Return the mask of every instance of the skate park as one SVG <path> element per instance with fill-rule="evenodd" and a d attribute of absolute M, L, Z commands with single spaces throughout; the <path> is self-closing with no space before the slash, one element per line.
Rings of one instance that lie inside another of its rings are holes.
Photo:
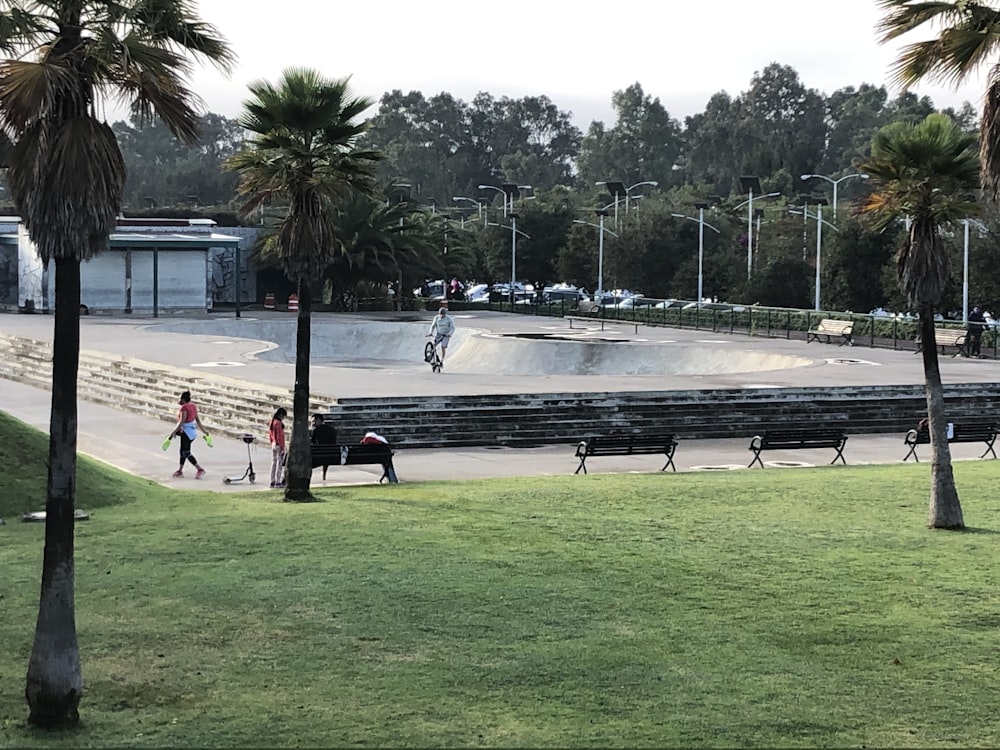
<path fill-rule="evenodd" d="M 625 403 L 673 394 L 694 394 L 682 421 L 677 401 L 656 404 L 654 420 L 680 422 L 677 470 L 746 468 L 750 458 L 745 434 L 735 433 L 739 419 L 714 416 L 720 404 L 784 393 L 785 413 L 814 420 L 818 394 L 837 393 L 841 404 L 857 400 L 860 411 L 905 391 L 906 410 L 918 409 L 923 380 L 922 359 L 911 352 L 733 335 L 726 333 L 614 323 L 585 325 L 560 318 L 473 311 L 453 313 L 457 327 L 442 373 L 432 373 L 421 357 L 431 313 L 313 314 L 310 385 L 313 410 L 357 409 L 361 416 L 340 415 L 343 439 L 371 427 L 392 438 L 394 414 L 409 413 L 416 439 L 400 441 L 395 465 L 402 481 L 573 473 L 573 445 L 584 436 L 569 422 L 556 439 L 525 437 L 519 443 L 510 423 L 524 418 L 554 429 L 563 412 L 578 415 L 587 408 L 620 429 L 630 424 Z M 265 437 L 250 449 L 236 438 L 241 431 L 266 434 L 266 419 L 279 405 L 290 409 L 294 369 L 295 315 L 252 310 L 241 315 L 175 315 L 161 318 L 94 315 L 81 319 L 80 451 L 166 485 L 176 457 L 159 449 L 173 419 L 179 383 L 186 383 L 217 437 L 214 448 L 199 447 L 209 471 L 204 490 L 248 489 L 246 483 L 223 486 L 222 477 L 243 474 L 249 457 L 262 473 L 271 459 Z M 12 416 L 46 431 L 50 403 L 42 363 L 26 361 L 52 342 L 52 317 L 37 315 L 4 315 L 4 387 Z M 943 383 L 976 398 L 984 415 L 993 411 L 985 398 L 995 398 L 996 361 L 941 357 Z M 852 436 L 844 453 L 849 464 L 899 462 L 904 455 L 901 432 L 848 429 Z M 657 471 L 655 456 L 621 456 L 592 462 L 590 471 Z M 338 467 L 316 486 L 373 482 L 379 472 L 360 467 Z M 827 464 L 828 452 L 805 450 L 775 457 L 768 467 Z M 456 432 L 480 431 L 498 440 L 449 441 L 446 432 L 460 409 L 470 412 Z M 977 458 L 979 447 L 955 445 L 955 459 Z M 489 414 L 502 404 L 519 409 L 491 424 Z M 230 399 L 213 409 L 213 394 Z M 108 396 L 97 393 L 100 382 L 108 383 Z M 763 401 L 753 408 L 774 409 Z M 910 425 L 909 412 L 899 422 Z"/>

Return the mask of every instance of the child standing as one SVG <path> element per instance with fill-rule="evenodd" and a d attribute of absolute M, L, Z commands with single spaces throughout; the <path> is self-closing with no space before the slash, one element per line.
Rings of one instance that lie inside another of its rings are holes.
<path fill-rule="evenodd" d="M 286 452 L 285 430 L 283 420 L 287 415 L 287 411 L 283 408 L 278 408 L 270 422 L 269 431 L 269 439 L 272 450 L 272 461 L 270 479 L 270 488 L 279 488 L 284 486 L 284 480 L 283 476 Z"/>

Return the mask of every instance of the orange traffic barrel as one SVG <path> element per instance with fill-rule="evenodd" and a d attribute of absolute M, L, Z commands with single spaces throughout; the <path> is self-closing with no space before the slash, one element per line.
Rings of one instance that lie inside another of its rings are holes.
<path fill-rule="evenodd" d="M 265 296 L 264 307 L 265 309 L 274 310 L 276 309 L 275 293 L 267 293 Z"/>
<path fill-rule="evenodd" d="M 299 306 L 299 300 L 297 294 L 291 294 L 288 299 L 288 312 L 298 312 Z"/>

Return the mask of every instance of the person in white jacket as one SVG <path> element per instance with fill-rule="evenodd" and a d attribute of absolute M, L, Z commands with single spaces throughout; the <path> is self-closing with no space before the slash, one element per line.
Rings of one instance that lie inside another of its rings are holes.
<path fill-rule="evenodd" d="M 451 337 L 454 333 L 455 329 L 455 325 L 453 320 L 448 314 L 447 308 L 441 307 L 431 324 L 428 336 L 433 336 L 434 346 L 440 345 L 441 349 L 441 354 L 440 358 L 443 367 L 447 347 Z"/>

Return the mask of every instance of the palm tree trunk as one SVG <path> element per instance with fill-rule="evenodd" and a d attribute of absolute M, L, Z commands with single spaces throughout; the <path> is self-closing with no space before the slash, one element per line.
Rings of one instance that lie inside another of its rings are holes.
<path fill-rule="evenodd" d="M 311 454 L 308 430 L 309 420 L 310 375 L 311 321 L 312 296 L 309 279 L 301 279 L 298 283 L 299 308 L 297 318 L 295 380 L 293 396 L 293 425 L 290 448 L 287 461 L 285 500 L 302 502 L 314 499 L 310 493 L 311 465 Z"/>
<path fill-rule="evenodd" d="M 77 378 L 79 354 L 80 261 L 75 258 L 56 259 L 52 392 L 44 550 L 40 599 L 34 641 L 28 667 L 25 695 L 29 706 L 29 722 L 42 727 L 56 727 L 75 723 L 79 720 L 78 707 L 82 692 L 82 677 L 75 623 L 74 594 L 74 518 L 77 440 Z"/>
<path fill-rule="evenodd" d="M 947 438 L 947 420 L 935 338 L 933 305 L 922 305 L 919 310 L 929 433 L 932 457 L 931 464 L 931 475 L 932 481 L 929 508 L 929 526 L 933 528 L 959 530 L 966 528 L 954 478 L 949 444 Z"/>

